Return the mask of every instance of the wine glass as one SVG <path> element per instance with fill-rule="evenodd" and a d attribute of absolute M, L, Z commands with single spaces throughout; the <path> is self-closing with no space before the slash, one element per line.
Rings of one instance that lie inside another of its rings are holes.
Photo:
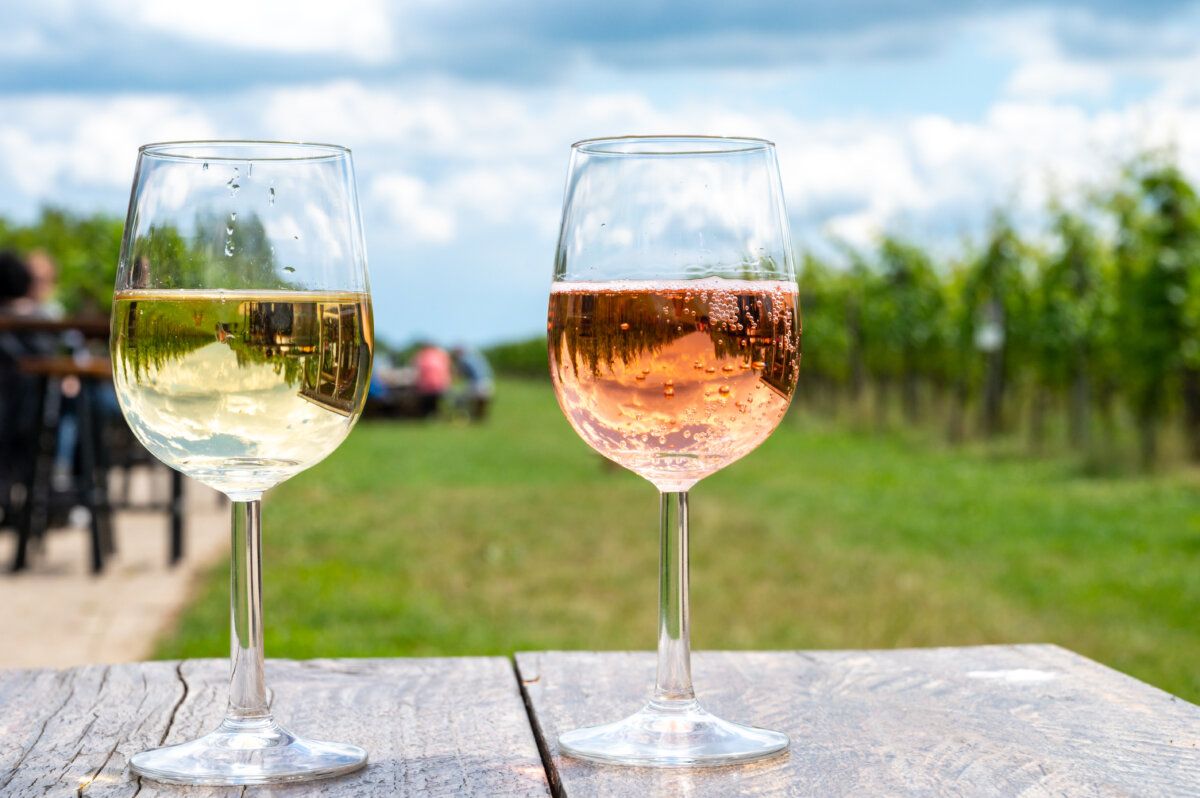
<path fill-rule="evenodd" d="M 363 410 L 372 361 L 373 323 L 364 245 L 349 150 L 337 146 L 272 142 L 213 141 L 154 144 L 140 148 L 114 292 L 111 344 L 115 387 L 124 416 L 141 443 L 162 462 L 226 494 L 232 500 L 231 669 L 227 715 L 216 730 L 190 742 L 140 752 L 131 758 L 132 771 L 155 780 L 191 784 L 252 784 L 315 779 L 349 772 L 365 765 L 368 753 L 355 745 L 307 740 L 282 728 L 271 715 L 264 675 L 260 547 L 260 501 L 264 491 L 325 458 L 344 440 Z"/>
<path fill-rule="evenodd" d="M 658 664 L 654 695 L 642 710 L 616 723 L 570 731 L 559 736 L 559 750 L 574 757 L 601 762 L 649 766 L 719 765 L 757 760 L 783 752 L 790 742 L 785 734 L 728 722 L 709 714 L 696 700 L 691 680 L 688 595 L 688 491 L 697 481 L 747 454 L 767 438 L 785 414 L 795 389 L 800 355 L 800 319 L 789 230 L 772 142 L 755 139 L 687 136 L 593 139 L 573 144 L 549 305 L 548 340 L 552 378 L 560 406 L 577 433 L 599 453 L 649 480 L 660 490 L 660 554 Z"/>

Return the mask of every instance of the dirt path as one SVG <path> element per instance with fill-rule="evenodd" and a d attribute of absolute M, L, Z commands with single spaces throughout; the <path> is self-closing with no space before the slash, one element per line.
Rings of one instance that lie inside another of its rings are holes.
<path fill-rule="evenodd" d="M 155 639 L 168 628 L 190 597 L 195 578 L 229 553 L 229 513 L 227 503 L 206 487 L 190 481 L 186 485 L 185 558 L 176 566 L 168 567 L 169 519 L 164 513 L 118 512 L 113 523 L 117 552 L 107 561 L 105 571 L 97 577 L 90 573 L 90 537 L 86 526 L 49 532 L 42 550 L 33 552 L 30 568 L 18 574 L 6 573 L 15 547 L 15 534 L 6 529 L 0 535 L 0 611 L 0 667 L 63 667 L 93 663 L 114 663 L 144 660 L 150 655 Z M 135 495 L 154 490 L 159 497 L 167 494 L 166 474 L 160 469 L 139 475 L 134 484 Z"/>

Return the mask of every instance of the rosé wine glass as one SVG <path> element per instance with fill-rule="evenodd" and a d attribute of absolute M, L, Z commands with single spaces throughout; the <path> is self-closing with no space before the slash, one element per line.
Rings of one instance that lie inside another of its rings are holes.
<path fill-rule="evenodd" d="M 548 346 L 552 377 L 560 406 L 576 432 L 599 453 L 650 481 L 660 490 L 660 553 L 658 665 L 654 695 L 643 709 L 622 721 L 562 733 L 558 744 L 563 753 L 591 761 L 642 766 L 707 766 L 759 760 L 786 751 L 790 740 L 782 733 L 732 723 L 711 715 L 696 702 L 691 679 L 688 594 L 688 490 L 700 480 L 750 452 L 769 436 L 786 412 L 795 389 L 800 357 L 800 317 L 789 229 L 773 144 L 760 139 L 680 136 L 597 139 L 575 143 L 569 168 L 548 315 Z"/>

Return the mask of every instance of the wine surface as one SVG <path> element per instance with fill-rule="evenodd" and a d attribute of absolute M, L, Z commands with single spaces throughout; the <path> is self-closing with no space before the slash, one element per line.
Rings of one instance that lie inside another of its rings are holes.
<path fill-rule="evenodd" d="M 800 320 L 794 283 L 710 278 L 692 281 L 563 282 L 552 285 L 548 318 L 548 339 L 552 378 L 561 407 L 578 434 L 598 452 L 653 482 L 662 490 L 682 490 L 751 451 L 771 433 L 786 411 L 795 388 L 800 357 Z"/>
<path fill-rule="evenodd" d="M 368 295 L 354 292 L 147 290 L 127 290 L 115 294 L 112 339 L 114 383 L 125 417 L 141 442 L 161 461 L 226 493 L 261 491 L 320 461 L 341 443 L 361 412 L 368 388 L 373 348 L 371 307 Z"/>

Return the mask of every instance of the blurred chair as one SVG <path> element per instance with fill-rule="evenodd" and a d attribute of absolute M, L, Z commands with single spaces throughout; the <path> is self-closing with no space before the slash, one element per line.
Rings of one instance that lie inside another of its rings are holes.
<path fill-rule="evenodd" d="M 34 381 L 19 372 L 13 343 L 5 333 L 0 332 L 0 528 L 18 530 L 28 492 L 27 483 L 30 459 L 35 449 L 36 430 L 34 392 Z"/>
<path fill-rule="evenodd" d="M 27 567 L 30 546 L 39 544 L 48 530 L 68 524 L 72 510 L 81 507 L 88 511 L 91 536 L 91 563 L 94 573 L 103 569 L 105 558 L 116 550 L 111 521 L 114 508 L 165 512 L 169 515 L 170 565 L 181 559 L 184 549 L 183 478 L 172 470 L 168 497 L 133 501 L 129 489 L 131 473 L 136 467 L 167 468 L 149 455 L 133 436 L 122 416 L 112 408 L 108 356 L 60 355 L 54 343 L 47 343 L 45 326 L 68 327 L 71 322 L 33 322 L 25 329 L 10 319 L 0 326 L 0 527 L 13 527 L 18 537 L 12 568 L 15 572 Z M 68 401 L 76 428 L 73 451 L 65 471 L 54 467 L 60 452 L 60 429 Z M 109 488 L 109 474 L 120 469 L 124 477 L 120 501 L 113 502 Z M 74 398 L 65 397 L 62 386 L 69 379 L 78 379 L 80 388 Z M 90 338 L 98 339 L 105 329 L 94 323 L 88 327 Z"/>
<path fill-rule="evenodd" d="M 115 551 L 112 529 L 112 510 L 108 495 L 107 478 L 109 465 L 103 443 L 103 422 L 96 410 L 98 385 L 108 379 L 107 360 L 91 359 L 85 362 L 70 356 L 55 355 L 45 356 L 32 355 L 16 359 L 16 369 L 21 385 L 27 389 L 33 413 L 25 409 L 29 433 L 22 436 L 13 458 L 24 471 L 16 474 L 23 499 L 17 517 L 18 542 L 13 564 L 14 572 L 27 566 L 29 545 L 41 542 L 47 530 L 67 524 L 73 508 L 84 507 L 90 517 L 92 570 L 96 573 L 102 570 L 105 557 Z M 77 433 L 74 455 L 65 473 L 54 473 L 59 443 L 59 429 L 67 399 L 62 390 L 63 380 L 69 377 L 77 378 L 81 387 L 72 401 Z"/>

